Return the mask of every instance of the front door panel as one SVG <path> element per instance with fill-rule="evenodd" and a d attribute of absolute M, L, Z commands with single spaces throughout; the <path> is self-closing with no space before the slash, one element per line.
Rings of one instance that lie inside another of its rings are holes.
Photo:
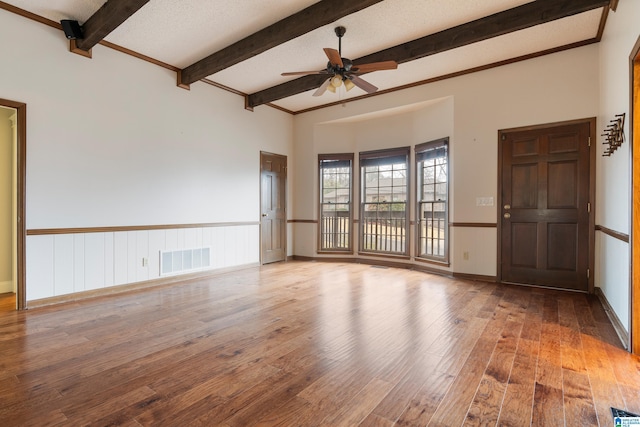
<path fill-rule="evenodd" d="M 588 291 L 589 241 L 590 150 L 589 143 L 590 123 L 581 123 L 540 129 L 502 132 L 500 136 L 501 163 L 502 167 L 501 186 L 502 190 L 500 211 L 501 243 L 501 281 Z"/>

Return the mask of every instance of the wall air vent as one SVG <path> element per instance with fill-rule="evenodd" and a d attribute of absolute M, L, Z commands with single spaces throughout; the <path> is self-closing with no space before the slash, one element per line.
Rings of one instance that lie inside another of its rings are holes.
<path fill-rule="evenodd" d="M 203 247 L 205 248 L 185 249 L 166 251 L 160 251 L 160 276 L 168 275 L 181 274 L 206 269 L 211 267 L 211 247 Z"/>

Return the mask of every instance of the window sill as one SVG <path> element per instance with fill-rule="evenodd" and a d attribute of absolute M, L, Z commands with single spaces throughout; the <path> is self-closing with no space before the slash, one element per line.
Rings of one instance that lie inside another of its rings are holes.
<path fill-rule="evenodd" d="M 444 267 L 450 267 L 450 262 L 446 261 L 441 261 L 432 259 L 417 257 L 415 257 L 414 260 L 422 263 L 436 265 Z"/>
<path fill-rule="evenodd" d="M 411 259 L 408 255 L 400 254 L 385 253 L 373 252 L 358 252 L 359 257 L 360 256 L 365 256 L 378 257 L 394 259 L 405 260 L 409 260 Z"/>
<path fill-rule="evenodd" d="M 354 255 L 354 254 L 353 250 L 317 250 L 317 254 L 320 255 Z"/>

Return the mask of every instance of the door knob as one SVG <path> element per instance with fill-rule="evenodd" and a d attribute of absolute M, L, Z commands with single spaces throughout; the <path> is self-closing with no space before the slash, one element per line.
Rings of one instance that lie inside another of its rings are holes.
<path fill-rule="evenodd" d="M 511 217 L 510 212 L 509 214 L 508 212 L 504 214 L 504 218 L 509 219 Z"/>
<path fill-rule="evenodd" d="M 505 204 L 504 207 L 505 210 L 508 210 L 512 207 L 508 204 Z"/>

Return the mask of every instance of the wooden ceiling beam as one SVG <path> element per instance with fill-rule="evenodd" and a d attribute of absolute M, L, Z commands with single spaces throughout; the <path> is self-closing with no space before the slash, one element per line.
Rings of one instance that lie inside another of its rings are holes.
<path fill-rule="evenodd" d="M 83 31 L 83 39 L 76 39 L 76 47 L 81 50 L 88 51 L 102 40 L 111 32 L 125 21 L 147 3 L 150 0 L 109 0 L 82 25 Z"/>
<path fill-rule="evenodd" d="M 394 60 L 400 64 L 471 44 L 502 35 L 602 7 L 609 6 L 611 0 L 538 0 L 445 30 L 390 48 L 353 60 L 353 64 Z M 293 95 L 317 88 L 326 76 L 309 75 L 248 95 L 246 103 L 248 109 Z"/>
<path fill-rule="evenodd" d="M 179 74 L 178 86 L 185 87 L 199 80 L 259 54 L 265 51 L 302 35 L 322 26 L 332 23 L 343 17 L 351 14 L 377 3 L 383 0 L 322 0 L 247 37 L 210 55 L 183 69 Z"/>

